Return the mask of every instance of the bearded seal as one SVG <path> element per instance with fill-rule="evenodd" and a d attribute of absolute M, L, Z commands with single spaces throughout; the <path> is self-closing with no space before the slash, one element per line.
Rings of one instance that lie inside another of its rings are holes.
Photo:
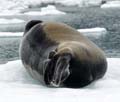
<path fill-rule="evenodd" d="M 21 44 L 20 50 L 20 54 L 22 62 L 24 66 L 33 77 L 43 83 L 44 85 L 56 87 L 65 87 L 78 88 L 83 87 L 98 79 L 103 77 L 104 76 L 107 69 L 107 63 L 105 55 L 103 51 L 96 45 L 86 37 L 79 32 L 75 29 L 63 23 L 53 22 L 48 22 L 36 20 L 31 20 L 33 21 L 28 22 L 25 28 L 25 30 Z"/>

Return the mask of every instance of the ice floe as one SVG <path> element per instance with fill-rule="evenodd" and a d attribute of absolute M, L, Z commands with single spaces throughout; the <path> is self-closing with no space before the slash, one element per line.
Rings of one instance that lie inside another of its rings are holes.
<path fill-rule="evenodd" d="M 105 36 L 103 35 L 107 34 L 107 30 L 105 28 L 95 27 L 97 28 L 92 28 L 82 29 L 78 29 L 79 32 L 86 36 L 91 36 L 97 38 L 101 37 L 99 36 Z M 14 36 L 12 37 L 17 36 L 23 36 L 23 32 L 0 32 L 0 37 L 7 37 Z"/>
<path fill-rule="evenodd" d="M 26 21 L 19 19 L 14 18 L 12 19 L 8 19 L 0 18 L 0 24 L 11 24 L 20 23 L 24 23 Z"/>
<path fill-rule="evenodd" d="M 119 102 L 120 100 L 120 76 L 120 59 L 118 58 L 109 58 L 107 59 L 108 63 L 108 69 L 106 75 L 101 79 L 95 82 L 84 88 L 77 89 L 63 88 L 49 88 L 45 86 L 43 86 L 38 82 L 31 78 L 23 66 L 20 60 L 8 62 L 7 64 L 0 65 L 0 95 L 1 97 L 0 98 L 1 102 L 19 102 L 23 101 L 30 102 L 40 101 L 49 102 L 58 102 L 65 101 L 74 102 L 78 101 L 87 102 Z"/>
<path fill-rule="evenodd" d="M 120 1 L 109 1 L 104 4 L 100 6 L 102 7 L 100 8 L 120 8 Z"/>
<path fill-rule="evenodd" d="M 0 16 L 3 15 L 7 15 L 5 16 L 10 15 L 16 15 L 16 14 L 18 15 L 27 8 L 34 7 L 39 7 L 45 4 L 47 5 L 52 4 L 58 5 L 56 4 L 58 4 L 66 6 L 77 6 L 81 7 L 92 6 L 96 6 L 101 5 L 102 0 L 1 0 L 0 8 L 0 12 L 1 12 Z"/>
<path fill-rule="evenodd" d="M 95 27 L 96 28 L 91 28 L 87 29 L 89 28 L 85 29 L 79 29 L 77 30 L 86 36 L 90 36 L 98 38 L 101 36 L 105 36 L 103 35 L 107 34 L 107 30 L 105 28 Z"/>
<path fill-rule="evenodd" d="M 32 15 L 53 15 L 56 14 L 54 15 L 59 14 L 65 14 L 67 13 L 57 10 L 55 6 L 51 5 L 49 5 L 46 7 L 41 8 L 41 11 L 30 11 L 23 14 Z"/>
<path fill-rule="evenodd" d="M 23 36 L 23 32 L 16 32 L 18 33 L 14 32 L 0 32 L 0 37 L 19 37 Z"/>

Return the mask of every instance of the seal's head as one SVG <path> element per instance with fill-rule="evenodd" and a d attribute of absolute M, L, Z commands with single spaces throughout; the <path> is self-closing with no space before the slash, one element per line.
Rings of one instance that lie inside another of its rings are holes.
<path fill-rule="evenodd" d="M 62 53 L 58 53 L 54 51 L 52 51 L 51 53 L 50 51 L 49 58 L 50 60 L 46 63 L 44 76 L 44 80 L 46 84 L 54 87 L 58 87 L 62 85 L 65 80 L 69 77 L 70 73 L 70 68 L 69 70 L 71 58 L 72 56 L 71 54 L 66 52 Z"/>

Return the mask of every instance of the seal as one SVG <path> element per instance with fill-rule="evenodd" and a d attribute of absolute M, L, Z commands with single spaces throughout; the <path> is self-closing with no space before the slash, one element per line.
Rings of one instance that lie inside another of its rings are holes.
<path fill-rule="evenodd" d="M 48 22 L 36 20 L 31 20 L 33 21 L 28 22 L 25 28 L 25 30 L 21 44 L 20 49 L 20 54 L 22 62 L 24 66 L 33 78 L 34 78 L 40 81 L 43 85 L 55 87 L 63 87 L 78 88 L 83 87 L 90 84 L 92 82 L 101 78 L 105 75 L 107 68 L 107 63 L 105 55 L 103 51 L 96 45 L 86 37 L 79 32 L 75 29 L 65 24 L 56 22 Z"/>

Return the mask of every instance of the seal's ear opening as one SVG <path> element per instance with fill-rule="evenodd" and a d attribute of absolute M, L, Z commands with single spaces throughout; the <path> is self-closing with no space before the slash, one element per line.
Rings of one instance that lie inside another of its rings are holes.
<path fill-rule="evenodd" d="M 28 32 L 33 26 L 39 23 L 43 23 L 42 22 L 41 20 L 33 20 L 29 21 L 26 25 L 24 33 Z"/>

